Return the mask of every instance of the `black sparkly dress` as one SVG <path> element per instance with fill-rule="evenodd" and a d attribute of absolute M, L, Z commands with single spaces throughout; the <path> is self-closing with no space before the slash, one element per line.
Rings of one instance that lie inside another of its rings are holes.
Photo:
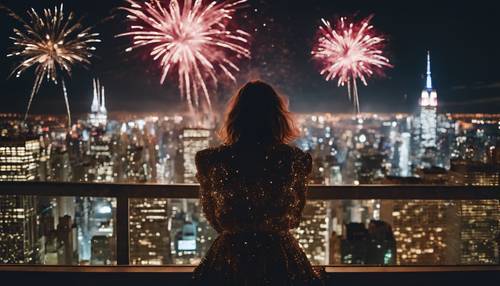
<path fill-rule="evenodd" d="M 305 254 L 289 230 L 298 226 L 305 203 L 305 196 L 307 185 L 307 177 L 311 170 L 311 156 L 297 148 L 282 144 L 270 146 L 240 146 L 236 144 L 231 146 L 222 146 L 201 151 L 196 154 L 197 177 L 201 186 L 201 202 L 205 216 L 219 234 L 206 255 L 194 272 L 194 285 L 321 285 L 318 274 L 314 271 Z"/>

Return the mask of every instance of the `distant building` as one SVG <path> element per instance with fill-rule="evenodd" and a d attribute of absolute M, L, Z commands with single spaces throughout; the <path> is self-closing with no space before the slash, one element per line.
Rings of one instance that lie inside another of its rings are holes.
<path fill-rule="evenodd" d="M 184 183 L 192 183 L 196 182 L 196 173 L 195 156 L 198 151 L 208 148 L 210 143 L 210 130 L 206 129 L 196 128 L 185 128 L 182 133 L 183 160 L 184 178 Z"/>
<path fill-rule="evenodd" d="M 91 131 L 89 138 L 89 142 L 87 154 L 89 159 L 89 166 L 86 181 L 97 182 L 114 182 L 113 171 L 114 165 L 111 147 L 111 139 L 109 134 L 105 134 L 105 132 L 100 129 L 95 129 Z"/>
<path fill-rule="evenodd" d="M 130 204 L 130 250 L 131 264 L 142 265 L 159 265 L 172 263 L 171 250 L 171 237 L 169 229 L 169 220 L 167 199 L 133 199 Z"/>
<path fill-rule="evenodd" d="M 383 265 L 393 265 L 396 261 L 396 244 L 391 227 L 388 223 L 378 220 L 371 220 L 367 229 L 364 223 L 349 223 L 345 225 L 345 233 L 340 243 L 341 253 L 341 262 L 344 264 L 360 264 Z"/>
<path fill-rule="evenodd" d="M 39 172 L 41 152 L 41 145 L 39 140 L 35 138 L 15 137 L 7 137 L 9 138 L 0 139 L 0 181 L 31 181 L 39 179 Z"/>
<path fill-rule="evenodd" d="M 91 107 L 91 111 L 88 117 L 88 120 L 91 125 L 95 127 L 103 126 L 105 127 L 107 123 L 107 110 L 105 104 L 105 90 L 104 86 L 101 86 L 99 80 L 93 79 L 93 98 Z"/>
<path fill-rule="evenodd" d="M 9 195 L 5 196 L 0 196 L 0 263 L 36 263 L 36 247 L 37 243 L 36 220 L 36 198 L 33 196 L 16 196 Z M 38 171 L 40 163 L 40 144 L 39 139 L 19 137 L 9 137 L 0 139 L 0 181 L 32 181 L 37 180 L 39 176 Z"/>
<path fill-rule="evenodd" d="M 428 51 L 427 58 L 427 63 L 426 84 L 425 88 L 421 91 L 420 106 L 420 113 L 421 135 L 421 144 L 423 148 L 436 147 L 437 117 L 437 108 L 438 104 L 437 93 L 432 85 L 431 68 L 430 54 Z"/>
<path fill-rule="evenodd" d="M 147 181 L 149 176 L 148 171 L 149 169 L 145 160 L 145 150 L 144 146 L 136 144 L 137 143 L 132 143 L 127 146 L 126 153 L 126 177 L 128 182 L 139 182 L 143 183 Z"/>
<path fill-rule="evenodd" d="M 111 265 L 113 260 L 112 246 L 112 242 L 111 242 L 114 238 L 103 235 L 97 235 L 92 237 L 91 242 L 91 265 Z"/>
<path fill-rule="evenodd" d="M 433 265 L 437 264 L 450 265 L 459 264 L 460 260 L 460 232 L 459 207 L 454 200 L 393 200 L 386 203 L 384 207 L 386 214 L 381 216 L 387 221 L 392 221 L 392 227 L 397 247 L 397 263 L 403 265 Z M 396 184 L 421 184 L 441 182 L 444 177 L 442 168 L 434 168 L 427 169 L 421 174 L 425 177 L 388 177 L 383 183 Z"/>
<path fill-rule="evenodd" d="M 500 246 L 497 238 L 500 233 L 500 200 L 462 200 L 458 202 L 460 221 L 461 259 L 461 264 L 497 264 L 500 262 L 499 251 Z M 491 163 L 485 163 L 468 160 L 451 160 L 451 171 L 453 175 L 449 177 L 453 184 L 484 186 L 500 186 L 500 165 L 495 162 Z"/>
<path fill-rule="evenodd" d="M 58 245 L 58 264 L 69 265 L 74 264 L 77 260 L 77 248 L 75 244 L 75 236 L 76 232 L 72 220 L 71 216 L 67 215 L 59 218 L 59 223 L 56 230 Z"/>
<path fill-rule="evenodd" d="M 386 265 L 396 265 L 396 243 L 392 229 L 392 227 L 386 222 L 378 220 L 371 220 L 368 226 L 369 241 L 366 262 L 367 264 Z"/>
<path fill-rule="evenodd" d="M 294 230 L 294 235 L 306 253 L 309 260 L 314 264 L 325 264 L 325 262 L 329 257 L 326 247 L 327 243 L 330 239 L 329 237 L 327 220 L 328 202 L 326 201 L 311 201 L 306 204 L 302 213 L 302 219 L 298 228 Z"/>
<path fill-rule="evenodd" d="M 398 264 L 422 264 L 429 265 L 440 264 L 447 265 L 459 263 L 459 228 L 457 206 L 452 201 L 422 200 L 394 200 L 393 213 L 393 228 L 397 246 L 397 258 Z"/>
<path fill-rule="evenodd" d="M 345 233 L 344 237 L 341 242 L 341 260 L 343 264 L 366 264 L 366 260 L 368 251 L 369 239 L 368 231 L 363 223 L 349 223 L 345 225 Z"/>

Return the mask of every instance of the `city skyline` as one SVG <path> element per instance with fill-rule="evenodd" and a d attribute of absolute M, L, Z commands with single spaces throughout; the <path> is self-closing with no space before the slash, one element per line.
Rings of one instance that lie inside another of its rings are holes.
<path fill-rule="evenodd" d="M 258 77 L 268 81 L 290 98 L 292 111 L 350 111 L 350 104 L 346 98 L 346 92 L 331 82 L 325 82 L 317 72 L 308 53 L 320 18 L 332 19 L 345 15 L 354 15 L 359 18 L 374 14 L 373 23 L 388 39 L 389 57 L 394 64 L 394 69 L 386 71 L 386 76 L 372 79 L 367 87 L 362 87 L 362 111 L 373 112 L 411 112 L 417 108 L 420 88 L 425 81 L 425 57 L 428 50 L 433 54 L 434 84 L 440 91 L 440 111 L 473 112 L 495 112 L 499 106 L 498 96 L 499 78 L 491 69 L 500 59 L 498 52 L 494 48 L 496 39 L 487 36 L 487 30 L 496 12 L 489 10 L 493 17 L 478 17 L 471 11 L 467 25 L 461 21 L 459 16 L 469 12 L 467 5 L 453 2 L 453 13 L 447 10 L 452 3 L 424 3 L 403 9 L 399 14 L 390 13 L 401 5 L 390 1 L 377 5 L 363 1 L 353 1 L 349 4 L 314 1 L 306 6 L 293 1 L 285 10 L 282 2 L 250 1 L 248 5 L 238 16 L 247 20 L 242 26 L 248 30 L 257 29 L 252 44 L 253 58 L 242 65 L 244 71 L 237 76 L 239 84 L 250 78 Z M 113 9 L 121 5 L 123 1 L 112 1 L 101 5 L 65 3 L 65 7 L 85 16 L 84 23 L 96 25 L 96 30 L 103 34 L 103 43 L 97 47 L 97 61 L 89 70 L 79 69 L 68 86 L 72 108 L 76 113 L 86 112 L 90 85 L 93 77 L 98 77 L 106 84 L 109 111 L 153 111 L 158 112 L 176 109 L 181 104 L 175 84 L 159 85 L 159 69 L 139 53 L 133 56 L 127 55 L 122 51 L 130 41 L 113 37 L 125 28 L 124 15 Z M 7 104 L 1 106 L 0 111 L 22 113 L 29 95 L 28 79 L 7 78 L 12 63 L 3 56 L 0 70 L 2 95 Z M 59 89 L 49 83 L 34 102 L 34 113 L 63 113 L 64 107 Z M 218 104 L 222 105 L 238 86 L 222 84 L 218 91 Z M 5 5 L 22 14 L 32 4 L 27 1 L 4 1 Z M 8 19 L 9 24 L 0 28 L 0 32 L 7 39 L 14 24 Z M 8 50 L 8 40 L 0 43 L 0 52 L 5 55 Z M 415 21 L 424 11 L 429 17 L 420 23 Z M 466 34 L 469 38 L 462 45 L 458 45 L 460 36 Z M 297 19 L 297 24 L 286 26 L 290 19 Z M 51 7 L 61 1 L 54 1 L 46 5 Z M 140 98 L 140 107 L 135 103 Z M 276 34 L 280 37 L 270 37 Z"/>
<path fill-rule="evenodd" d="M 17 54 L 27 50 L 27 58 L 17 60 L 18 68 L 49 66 L 50 81 L 37 91 L 37 81 L 47 70 L 36 70 L 33 106 L 28 117 L 23 118 L 34 77 L 28 73 L 18 78 L 1 79 L 16 64 L 0 56 L 0 96 L 4 96 L 0 111 L 0 182 L 13 185 L 31 182 L 22 187 L 57 184 L 85 188 L 105 185 L 148 191 L 153 187 L 176 188 L 172 195 L 142 198 L 126 191 L 126 201 L 107 192 L 94 194 L 64 193 L 72 196 L 44 195 L 45 190 L 28 195 L 8 192 L 0 194 L 0 264 L 143 265 L 198 264 L 218 235 L 209 216 L 205 218 L 203 201 L 195 197 L 199 176 L 196 157 L 199 151 L 222 145 L 218 130 L 224 119 L 221 110 L 227 98 L 246 80 L 259 78 L 269 82 L 281 93 L 288 96 L 300 136 L 288 144 L 309 153 L 312 163 L 305 182 L 314 192 L 301 211 L 300 225 L 290 230 L 313 265 L 365 264 L 376 265 L 497 265 L 500 260 L 500 199 L 463 199 L 462 195 L 483 188 L 497 190 L 500 183 L 500 116 L 499 107 L 500 78 L 491 69 L 500 59 L 495 39 L 481 29 L 494 19 L 478 15 L 466 5 L 447 1 L 410 3 L 351 1 L 283 1 L 246 0 L 226 3 L 244 4 L 241 12 L 212 5 L 209 18 L 187 23 L 197 31 L 184 37 L 182 32 L 165 40 L 166 29 L 183 30 L 183 21 L 155 26 L 150 23 L 158 11 L 129 0 L 137 15 L 144 9 L 154 16 L 144 18 L 129 34 L 134 40 L 114 36 L 127 30 L 120 8 L 125 0 L 112 0 L 98 4 L 65 2 L 64 7 L 86 17 L 84 26 L 93 25 L 102 37 L 88 70 L 82 69 L 78 60 L 69 63 L 76 68 L 73 78 L 60 85 L 53 65 L 64 65 L 67 56 L 78 58 L 81 54 L 60 48 L 68 43 L 42 29 L 24 44 L 17 43 Z M 125 49 L 143 48 L 143 39 L 175 45 L 180 54 L 197 52 L 197 41 L 213 41 L 202 34 L 226 32 L 218 41 L 239 51 L 242 58 L 227 60 L 225 50 L 205 48 L 201 57 L 221 53 L 202 63 L 204 71 L 220 83 L 218 89 L 204 90 L 205 82 L 190 60 L 168 62 L 171 52 L 159 45 L 149 55 L 145 50 L 125 55 Z M 394 187 L 406 195 L 406 186 L 420 192 L 418 196 L 358 197 L 367 188 L 386 191 Z M 253 34 L 218 27 L 212 30 L 211 20 L 221 24 L 225 16 Z M 356 190 L 351 197 L 327 197 L 334 188 L 345 185 Z M 2 1 L 19 14 L 33 4 L 26 0 Z M 64 20 L 58 9 L 61 0 L 50 1 L 46 15 Z M 243 171 L 226 172 L 225 178 L 248 180 Z M 169 72 L 171 63 L 182 79 L 167 76 L 163 86 L 160 78 Z M 340 19 L 342 29 L 334 30 L 335 17 L 350 15 L 355 21 Z M 315 48 L 311 48 L 321 17 L 323 30 Z M 200 98 L 214 109 L 191 109 Z M 154 64 L 154 52 L 167 54 L 167 60 Z M 175 12 L 183 19 L 197 4 Z M 236 77 L 236 83 L 223 82 L 221 72 Z M 0 36 L 7 37 L 12 27 L 0 26 Z M 9 48 L 8 40 L 0 42 L 0 55 Z M 314 66 L 312 55 L 320 55 L 321 67 Z M 263 182 L 274 192 L 276 179 Z M 247 60 L 246 38 L 253 56 Z M 71 105 L 72 123 L 65 109 Z M 66 86 L 71 101 L 65 103 Z M 185 102 L 180 100 L 179 92 L 185 92 Z M 448 195 L 435 200 L 434 195 L 443 193 Z M 471 14 L 466 23 L 459 17 Z M 31 39 L 38 45 L 33 53 Z M 232 46 L 235 39 L 245 44 Z M 259 191 L 259 196 L 276 195 Z"/>

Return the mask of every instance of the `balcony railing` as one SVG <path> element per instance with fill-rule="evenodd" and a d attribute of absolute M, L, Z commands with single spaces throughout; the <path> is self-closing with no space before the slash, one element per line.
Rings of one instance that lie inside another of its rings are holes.
<path fill-rule="evenodd" d="M 91 197 L 107 197 L 116 199 L 116 260 L 118 265 L 130 265 L 129 207 L 130 199 L 135 198 L 168 198 L 197 199 L 199 186 L 194 184 L 186 185 L 130 184 L 65 183 L 39 182 L 0 182 L 0 195 L 28 195 L 53 197 L 60 196 Z M 313 185 L 309 187 L 308 200 L 369 200 L 373 199 L 402 200 L 500 200 L 500 189 L 496 186 L 450 186 L 428 185 L 379 185 L 335 186 Z"/>
<path fill-rule="evenodd" d="M 0 265 L 0 276 L 19 280 L 21 285 L 26 285 L 47 278 L 53 281 L 59 277 L 69 277 L 73 285 L 83 285 L 81 281 L 94 281 L 115 283 L 119 281 L 128 285 L 143 283 L 143 277 L 148 277 L 150 284 L 160 283 L 166 279 L 170 282 L 176 281 L 183 285 L 187 283 L 194 266 L 132 266 L 130 255 L 130 234 L 129 207 L 131 199 L 144 198 L 198 199 L 198 185 L 119 184 L 24 182 L 0 182 L 0 196 L 5 195 L 58 197 L 99 197 L 114 198 L 116 202 L 115 224 L 116 252 L 116 266 L 58 266 L 36 265 Z M 325 271 L 327 279 L 335 285 L 371 285 L 376 282 L 380 285 L 398 285 L 403 281 L 410 286 L 433 281 L 430 285 L 442 285 L 443 281 L 449 282 L 453 281 L 456 285 L 467 285 L 473 280 L 489 279 L 498 280 L 500 276 L 500 265 L 449 265 L 427 266 L 339 266 L 329 265 L 320 267 Z M 452 201 L 463 200 L 479 201 L 488 200 L 500 200 L 500 190 L 498 186 L 449 186 L 427 185 L 382 185 L 334 186 L 313 185 L 309 187 L 308 200 L 319 201 L 326 200 L 448 200 Z M 53 285 L 67 285 L 61 281 Z M 24 276 L 23 273 L 32 273 Z"/>

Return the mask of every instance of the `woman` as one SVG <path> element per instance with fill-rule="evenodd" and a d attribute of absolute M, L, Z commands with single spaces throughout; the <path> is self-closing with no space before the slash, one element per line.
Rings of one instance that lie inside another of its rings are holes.
<path fill-rule="evenodd" d="M 312 285 L 319 282 L 318 277 L 298 243 L 289 230 L 298 227 L 305 202 L 305 195 L 308 175 L 311 171 L 311 156 L 297 148 L 286 145 L 299 135 L 285 102 L 268 84 L 258 81 L 246 84 L 230 101 L 224 123 L 220 133 L 224 144 L 219 147 L 202 150 L 196 154 L 197 177 L 201 186 L 201 201 L 206 218 L 219 234 L 203 260 L 193 273 L 196 284 L 205 285 Z"/>

